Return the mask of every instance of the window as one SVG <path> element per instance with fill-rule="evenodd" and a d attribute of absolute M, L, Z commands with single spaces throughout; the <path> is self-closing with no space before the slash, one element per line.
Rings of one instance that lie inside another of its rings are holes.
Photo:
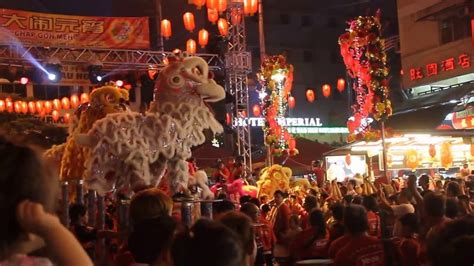
<path fill-rule="evenodd" d="M 313 25 L 313 21 L 311 16 L 309 15 L 303 15 L 301 18 L 301 26 L 304 27 L 309 27 Z"/>
<path fill-rule="evenodd" d="M 303 51 L 303 61 L 307 63 L 312 61 L 313 59 L 313 54 L 311 50 L 307 50 Z"/>
<path fill-rule="evenodd" d="M 470 36 L 470 18 L 466 16 L 454 16 L 447 18 L 440 21 L 440 38 L 441 44 L 444 44 L 462 39 Z"/>
<path fill-rule="evenodd" d="M 281 24 L 286 24 L 284 25 L 290 24 L 290 18 L 289 14 L 280 14 L 280 20 Z"/>

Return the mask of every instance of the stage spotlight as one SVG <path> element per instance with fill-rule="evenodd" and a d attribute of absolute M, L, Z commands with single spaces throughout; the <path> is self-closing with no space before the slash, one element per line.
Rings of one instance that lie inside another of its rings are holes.
<path fill-rule="evenodd" d="M 115 82 L 116 86 L 121 87 L 125 84 L 124 83 L 122 80 L 118 80 Z"/>
<path fill-rule="evenodd" d="M 56 82 L 55 83 L 60 81 L 62 77 L 61 70 L 61 66 L 57 64 L 47 64 L 45 67 L 45 68 L 47 75 L 47 79 L 52 82 Z"/>
<path fill-rule="evenodd" d="M 25 85 L 29 83 L 29 78 L 27 77 L 21 77 L 20 80 L 20 84 Z"/>
<path fill-rule="evenodd" d="M 100 82 L 104 79 L 104 74 L 102 70 L 102 66 L 98 65 L 91 65 L 88 67 L 89 73 L 89 79 L 92 84 L 96 84 Z"/>

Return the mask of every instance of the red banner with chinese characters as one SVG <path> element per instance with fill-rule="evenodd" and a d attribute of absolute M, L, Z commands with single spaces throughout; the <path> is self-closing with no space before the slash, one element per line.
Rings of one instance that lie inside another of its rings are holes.
<path fill-rule="evenodd" d="M 150 44 L 149 37 L 148 17 L 100 17 L 74 16 L 40 13 L 3 9 L 0 10 L 0 43 L 5 44 L 17 44 L 45 46 L 85 47 L 94 48 L 149 49 Z"/>

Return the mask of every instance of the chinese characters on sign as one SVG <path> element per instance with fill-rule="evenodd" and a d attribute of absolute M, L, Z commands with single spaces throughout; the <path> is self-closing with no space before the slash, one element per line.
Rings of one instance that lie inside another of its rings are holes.
<path fill-rule="evenodd" d="M 439 63 L 430 63 L 425 66 L 425 68 L 419 67 L 410 68 L 410 80 L 414 81 L 422 79 L 426 77 L 429 77 L 437 75 L 441 72 L 446 72 L 454 70 L 457 66 L 463 69 L 469 68 L 471 65 L 471 59 L 470 55 L 464 53 L 460 55 L 456 58 L 452 57 L 444 60 Z"/>
<path fill-rule="evenodd" d="M 74 16 L 50 14 L 3 9 L 0 12 L 0 28 L 5 29 L 0 32 L 0 43 L 5 44 L 17 44 L 19 40 L 23 44 L 32 44 L 46 46 L 60 46 L 83 47 L 106 48 L 116 48 L 149 49 L 149 31 L 148 18 L 144 17 L 96 17 Z"/>

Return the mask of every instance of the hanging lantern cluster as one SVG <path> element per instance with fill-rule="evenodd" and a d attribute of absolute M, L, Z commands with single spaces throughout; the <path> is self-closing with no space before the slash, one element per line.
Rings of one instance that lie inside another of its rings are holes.
<path fill-rule="evenodd" d="M 220 35 L 226 37 L 228 34 L 229 26 L 227 20 L 223 18 L 220 18 L 217 23 L 218 28 Z"/>
<path fill-rule="evenodd" d="M 66 110 L 75 109 L 81 104 L 89 102 L 89 96 L 87 93 L 83 93 L 79 96 L 73 95 L 70 97 L 64 97 L 61 99 L 57 99 L 42 101 L 43 100 L 35 101 L 13 101 L 10 97 L 0 101 L 0 113 L 5 111 L 10 113 L 25 114 L 37 115 L 41 117 L 51 114 L 54 122 L 57 122 L 59 118 L 59 112 L 62 110 Z M 66 118 L 63 122 L 67 123 Z"/>
<path fill-rule="evenodd" d="M 185 29 L 191 32 L 195 29 L 195 22 L 194 15 L 190 12 L 186 12 L 183 16 L 183 21 Z"/>
<path fill-rule="evenodd" d="M 218 22 L 219 16 L 218 11 L 215 9 L 209 9 L 208 7 L 207 11 L 208 19 L 212 24 L 216 24 L 217 20 Z"/>
<path fill-rule="evenodd" d="M 353 79 L 356 98 L 356 102 L 353 107 L 354 115 L 359 114 L 362 118 L 362 123 L 356 126 L 356 130 L 351 132 L 348 137 L 348 141 L 361 140 L 368 140 L 368 136 L 373 136 L 375 131 L 369 124 L 365 122 L 369 116 L 373 117 L 376 121 L 387 119 L 392 113 L 392 109 L 389 97 L 387 57 L 385 51 L 385 45 L 381 36 L 380 10 L 375 16 L 360 16 L 349 23 L 350 26 L 346 33 L 342 34 L 339 38 L 340 51 L 347 69 L 348 75 Z"/>
<path fill-rule="evenodd" d="M 285 117 L 289 104 L 291 89 L 293 66 L 287 63 L 286 58 L 282 55 L 277 56 L 270 56 L 265 59 L 261 66 L 261 70 L 258 74 L 258 78 L 266 95 L 262 100 L 261 104 L 262 108 L 262 113 L 265 119 L 265 124 L 263 127 L 265 138 L 265 144 L 269 146 L 273 155 L 277 156 L 288 155 L 292 156 L 297 154 L 296 143 L 292 135 L 288 132 L 287 128 L 277 122 Z"/>
<path fill-rule="evenodd" d="M 161 36 L 165 38 L 167 40 L 171 37 L 172 33 L 171 22 L 169 20 L 165 19 L 164 18 L 161 22 Z"/>
<path fill-rule="evenodd" d="M 227 7 L 227 0 L 217 0 L 217 4 L 216 7 L 217 11 L 221 14 L 226 11 Z"/>
<path fill-rule="evenodd" d="M 252 16 L 258 12 L 258 0 L 244 0 L 244 14 L 248 16 Z"/>

